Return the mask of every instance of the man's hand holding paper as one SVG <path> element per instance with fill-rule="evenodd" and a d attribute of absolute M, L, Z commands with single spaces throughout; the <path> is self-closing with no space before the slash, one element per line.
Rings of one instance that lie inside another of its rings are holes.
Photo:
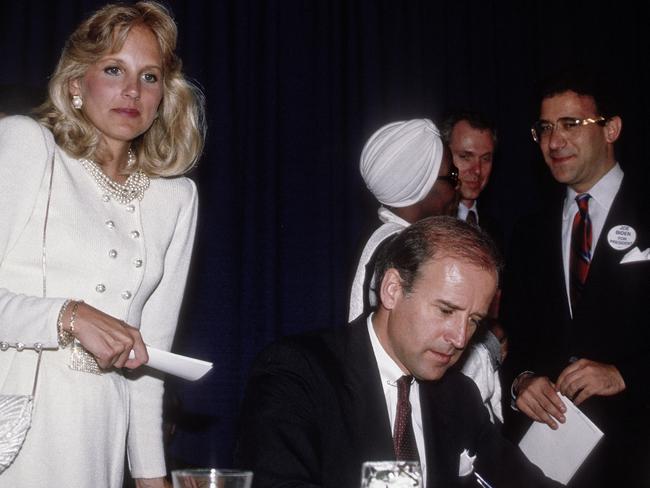
<path fill-rule="evenodd" d="M 554 430 L 558 428 L 557 421 L 564 423 L 565 417 L 566 407 L 558 395 L 556 387 L 547 377 L 536 376 L 532 374 L 531 375 L 523 377 L 518 381 L 516 404 L 517 408 L 533 420 L 544 423 Z"/>
<path fill-rule="evenodd" d="M 563 370 L 556 383 L 557 390 L 567 397 L 572 399 L 575 405 L 579 405 L 584 401 L 593 395 L 602 396 L 610 396 L 615 395 L 621 392 L 625 389 L 625 383 L 619 371 L 615 366 L 585 359 L 581 359 L 572 363 Z"/>
<path fill-rule="evenodd" d="M 570 364 L 563 370 L 554 385 L 547 377 L 530 375 L 522 377 L 518 382 L 516 405 L 518 409 L 535 421 L 545 423 L 554 430 L 558 428 L 557 422 L 564 423 L 566 407 L 558 395 L 558 392 L 571 399 L 575 405 L 579 405 L 592 396 L 613 396 L 625 390 L 625 383 L 619 371 L 615 366 L 584 359 L 580 359 Z"/>

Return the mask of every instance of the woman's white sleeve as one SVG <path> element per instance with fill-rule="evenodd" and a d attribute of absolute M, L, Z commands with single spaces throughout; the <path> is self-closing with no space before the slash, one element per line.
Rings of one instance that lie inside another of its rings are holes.
<path fill-rule="evenodd" d="M 6 256 L 13 250 L 27 224 L 32 217 L 39 193 L 50 176 L 50 162 L 54 152 L 54 142 L 50 133 L 29 117 L 6 117 L 0 121 L 0 269 L 3 264 Z M 64 298 L 46 298 L 15 293 L 13 289 L 17 284 L 4 282 L 0 278 L 0 341 L 14 345 L 19 342 L 30 348 L 37 342 L 47 348 L 57 348 L 56 323 L 59 311 L 64 301 Z"/>

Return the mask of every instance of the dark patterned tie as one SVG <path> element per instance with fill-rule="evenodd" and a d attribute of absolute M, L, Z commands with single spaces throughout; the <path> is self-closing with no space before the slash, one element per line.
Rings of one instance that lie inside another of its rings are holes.
<path fill-rule="evenodd" d="M 478 226 L 477 216 L 475 212 L 472 210 L 470 210 L 467 215 L 466 220 L 466 222 L 474 226 Z"/>
<path fill-rule="evenodd" d="M 588 211 L 589 194 L 585 193 L 576 196 L 576 202 L 578 206 L 578 211 L 575 216 L 573 221 L 571 239 L 571 247 L 569 268 L 570 272 L 570 292 L 572 308 L 575 308 L 581 296 L 588 273 L 591 259 L 592 237 L 592 226 Z"/>
<path fill-rule="evenodd" d="M 419 457 L 412 423 L 411 412 L 411 405 L 409 399 L 410 388 L 413 376 L 403 376 L 397 381 L 398 391 L 398 395 L 397 410 L 395 419 L 394 434 L 393 438 L 395 455 L 397 460 L 412 461 L 419 461 Z"/>

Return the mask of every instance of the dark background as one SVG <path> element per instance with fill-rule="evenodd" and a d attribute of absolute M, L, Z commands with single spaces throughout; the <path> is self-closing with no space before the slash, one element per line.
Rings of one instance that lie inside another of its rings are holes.
<path fill-rule="evenodd" d="M 448 1 L 280 0 L 167 1 L 180 27 L 179 49 L 187 74 L 202 86 L 207 96 L 209 132 L 206 151 L 198 168 L 191 174 L 200 187 L 201 209 L 194 263 L 174 351 L 213 361 L 213 373 L 196 384 L 170 379 L 167 386 L 182 401 L 170 453 L 178 464 L 230 466 L 239 403 L 251 359 L 264 345 L 278 336 L 345 322 L 351 277 L 363 239 L 376 224 L 375 206 L 358 173 L 358 160 L 363 143 L 378 127 L 391 121 L 426 116 L 438 122 L 445 112 L 459 107 L 482 111 L 497 123 L 500 141 L 490 185 L 482 198 L 481 208 L 499 216 L 508 235 L 515 221 L 533 207 L 542 204 L 553 186 L 528 130 L 536 115 L 535 82 L 550 71 L 573 64 L 594 64 L 615 81 L 623 109 L 623 135 L 617 149 L 626 174 L 645 183 L 649 180 L 648 158 L 649 17 L 642 2 L 520 2 L 452 0 Z M 65 40 L 81 19 L 105 2 L 92 0 L 0 2 L 0 85 L 6 94 L 12 84 L 43 91 Z"/>

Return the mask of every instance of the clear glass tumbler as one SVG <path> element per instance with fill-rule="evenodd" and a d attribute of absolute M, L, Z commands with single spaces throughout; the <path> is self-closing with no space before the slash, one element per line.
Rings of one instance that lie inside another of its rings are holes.
<path fill-rule="evenodd" d="M 374 461 L 363 463 L 362 467 L 361 482 L 361 488 L 422 488 L 422 475 L 419 461 Z"/>
<path fill-rule="evenodd" d="M 207 469 L 194 469 L 178 470 L 172 471 L 173 488 L 250 488 L 254 474 L 250 471 L 246 471 L 227 469 Z"/>

